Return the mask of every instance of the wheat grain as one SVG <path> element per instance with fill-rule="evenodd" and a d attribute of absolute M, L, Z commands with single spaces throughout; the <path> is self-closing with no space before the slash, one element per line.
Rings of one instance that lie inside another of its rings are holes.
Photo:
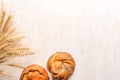
<path fill-rule="evenodd" d="M 2 70 L 0 70 L 0 74 L 11 77 L 13 77 L 13 76 L 7 73 Z"/>

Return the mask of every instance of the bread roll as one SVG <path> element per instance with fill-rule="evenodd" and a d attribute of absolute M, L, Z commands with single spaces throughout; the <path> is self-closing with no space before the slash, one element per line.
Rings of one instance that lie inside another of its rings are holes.
<path fill-rule="evenodd" d="M 52 74 L 53 78 L 56 80 L 66 80 L 70 77 L 74 70 L 75 66 L 75 62 L 73 58 L 69 53 L 65 52 L 57 52 L 51 56 L 48 60 L 47 65 L 48 69 Z"/>
<path fill-rule="evenodd" d="M 32 65 L 31 65 L 24 69 L 20 77 L 20 80 L 49 80 L 49 77 L 47 71 L 42 67 L 38 65 L 34 64 Z"/>

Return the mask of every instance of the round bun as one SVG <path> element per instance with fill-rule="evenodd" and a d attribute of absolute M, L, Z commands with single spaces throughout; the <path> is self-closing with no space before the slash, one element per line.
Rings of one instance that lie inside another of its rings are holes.
<path fill-rule="evenodd" d="M 20 80 L 49 80 L 49 77 L 47 71 L 42 67 L 38 65 L 34 64 L 32 65 L 31 65 L 24 69 L 20 77 Z"/>
<path fill-rule="evenodd" d="M 56 80 L 67 80 L 72 74 L 74 70 L 75 66 L 75 62 L 73 58 L 69 53 L 65 52 L 57 52 L 51 56 L 48 60 L 47 65 L 48 69 L 52 74 L 53 78 Z"/>

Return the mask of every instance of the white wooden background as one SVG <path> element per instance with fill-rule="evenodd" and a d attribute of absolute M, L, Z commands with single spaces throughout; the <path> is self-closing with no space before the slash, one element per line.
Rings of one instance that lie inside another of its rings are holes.
<path fill-rule="evenodd" d="M 69 80 L 120 80 L 120 4 L 119 0 L 3 0 L 5 7 L 6 8 L 8 12 L 10 12 L 14 14 L 14 25 L 20 32 L 21 33 L 26 36 L 22 43 L 28 46 L 37 52 L 36 53 L 35 55 L 31 56 L 20 57 L 14 58 L 5 63 L 5 64 L 10 63 L 18 63 L 24 66 L 27 66 L 31 64 L 38 64 L 46 68 L 47 70 L 46 64 L 48 59 L 50 55 L 58 51 L 65 51 L 71 53 L 71 54 L 75 59 L 76 64 L 76 68 L 73 75 L 71 76 Z M 7 65 L 1 65 L 0 68 L 2 68 L 7 72 L 16 77 L 6 77 L 2 75 L 0 75 L 0 80 L 19 80 L 19 77 L 22 71 L 22 69 L 15 68 L 6 66 Z"/>

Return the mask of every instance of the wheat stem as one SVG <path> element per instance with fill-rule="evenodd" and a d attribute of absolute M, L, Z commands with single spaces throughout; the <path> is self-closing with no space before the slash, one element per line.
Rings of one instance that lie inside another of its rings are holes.
<path fill-rule="evenodd" d="M 24 69 L 26 68 L 18 64 L 16 64 L 11 63 L 7 65 L 15 67 L 19 68 Z"/>

